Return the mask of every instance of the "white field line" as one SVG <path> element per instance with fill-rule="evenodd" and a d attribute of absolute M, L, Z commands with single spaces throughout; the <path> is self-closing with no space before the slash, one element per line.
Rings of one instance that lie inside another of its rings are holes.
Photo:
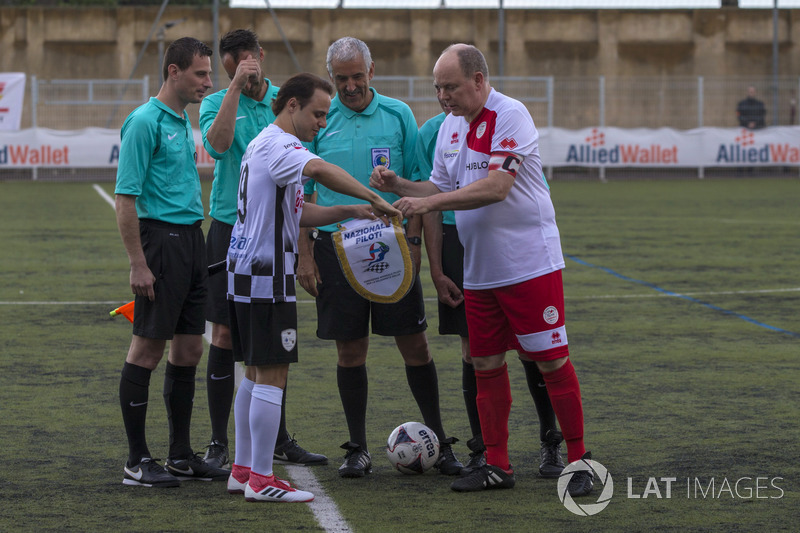
<path fill-rule="evenodd" d="M 617 299 L 645 298 L 665 298 L 677 296 L 689 296 L 693 297 L 700 296 L 736 295 L 800 292 L 800 287 L 792 287 L 788 288 L 726 291 L 689 292 L 672 295 L 660 293 L 630 294 L 611 294 L 587 296 L 578 296 L 566 297 L 567 300 Z M 67 305 L 121 305 L 128 302 L 117 300 L 111 301 L 0 301 L 0 305 Z M 304 300 L 298 300 L 297 304 L 314 304 L 314 300 Z M 210 329 L 203 337 L 210 343 Z M 428 302 L 436 302 L 437 298 L 424 298 Z"/>
<path fill-rule="evenodd" d="M 93 184 L 93 189 L 110 205 L 113 209 L 115 206 L 115 200 L 102 189 L 98 184 Z"/>
<path fill-rule="evenodd" d="M 316 520 L 326 532 L 335 533 L 351 533 L 349 526 L 341 514 L 336 504 L 326 493 L 323 487 L 308 467 L 287 466 L 286 470 L 292 482 L 301 488 L 312 492 L 315 496 L 314 501 L 308 504 Z M 94 183 L 93 187 L 98 194 L 114 209 L 115 201 L 98 185 Z M 237 388 L 244 376 L 243 364 L 236 364 L 235 369 L 235 384 Z M 211 341 L 211 325 L 208 321 L 203 337 L 210 345 Z M 93 302 L 107 304 L 110 302 Z M 90 302 L 75 302 L 85 304 Z"/>

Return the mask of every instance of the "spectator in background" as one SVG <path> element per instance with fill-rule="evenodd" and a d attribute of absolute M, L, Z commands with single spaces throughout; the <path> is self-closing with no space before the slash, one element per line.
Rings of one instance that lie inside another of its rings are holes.
<path fill-rule="evenodd" d="M 747 97 L 738 103 L 736 112 L 740 126 L 751 130 L 765 128 L 765 123 L 766 110 L 762 101 L 756 98 L 756 88 L 750 85 L 747 90 Z"/>

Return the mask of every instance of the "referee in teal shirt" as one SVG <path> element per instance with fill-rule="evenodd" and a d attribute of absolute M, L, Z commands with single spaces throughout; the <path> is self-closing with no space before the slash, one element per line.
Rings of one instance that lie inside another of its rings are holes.
<path fill-rule="evenodd" d="M 436 464 L 440 472 L 449 475 L 458 475 L 462 467 L 451 450 L 454 439 L 446 437 L 440 414 L 437 371 L 429 350 L 425 331 L 427 327 L 421 283 L 418 275 L 408 294 L 396 304 L 377 304 L 365 299 L 353 290 L 342 273 L 330 235 L 336 228 L 335 224 L 313 230 L 313 262 L 311 246 L 301 246 L 298 279 L 305 290 L 316 297 L 318 320 L 317 337 L 336 341 L 338 355 L 337 382 L 349 432 L 349 440 L 341 446 L 345 451 L 345 459 L 339 470 L 340 477 L 357 478 L 370 473 L 372 466 L 366 438 L 366 417 L 368 386 L 366 363 L 370 330 L 377 335 L 394 337 L 404 361 L 408 383 L 426 424 L 435 432 L 440 442 L 440 457 Z M 325 160 L 342 167 L 367 187 L 373 167 L 380 165 L 390 168 L 399 176 L 411 178 L 415 170 L 414 153 L 417 137 L 417 126 L 412 111 L 405 103 L 379 94 L 369 85 L 374 73 L 374 65 L 366 43 L 351 37 L 344 37 L 330 45 L 327 55 L 327 69 L 337 91 L 328 114 L 326 128 L 320 131 L 311 145 L 311 150 Z M 353 199 L 309 182 L 305 188 L 306 199 L 324 206 L 353 203 Z M 416 217 L 408 221 L 407 233 L 418 274 L 421 246 L 421 219 Z M 395 195 L 379 193 L 390 203 L 397 199 Z"/>
<path fill-rule="evenodd" d="M 124 468 L 123 484 L 156 487 L 178 486 L 181 479 L 227 480 L 228 471 L 210 466 L 195 455 L 190 444 L 190 428 L 196 367 L 203 353 L 202 336 L 205 329 L 204 310 L 207 276 L 204 239 L 201 227 L 203 216 L 200 181 L 196 166 L 196 151 L 191 128 L 185 108 L 189 103 L 198 103 L 211 87 L 211 49 L 199 40 L 186 37 L 172 43 L 165 54 L 162 86 L 157 96 L 132 112 L 123 125 L 116 188 L 116 210 L 118 227 L 131 265 L 130 282 L 135 298 L 132 340 L 121 375 L 119 392 L 121 409 L 129 446 L 129 456 Z M 150 376 L 163 356 L 167 340 L 171 340 L 163 387 L 169 423 L 169 450 L 165 467 L 158 464 L 148 449 L 145 432 Z"/>

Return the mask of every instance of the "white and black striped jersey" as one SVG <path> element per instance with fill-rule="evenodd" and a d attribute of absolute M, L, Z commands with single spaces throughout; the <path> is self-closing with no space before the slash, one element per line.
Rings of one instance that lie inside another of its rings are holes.
<path fill-rule="evenodd" d="M 298 138 L 271 124 L 263 130 L 248 146 L 241 163 L 236 222 L 233 229 L 228 254 L 228 300 L 249 303 L 296 302 L 295 277 L 299 223 L 303 207 L 303 185 L 309 178 L 301 174 L 308 161 L 319 158 L 307 150 Z"/>

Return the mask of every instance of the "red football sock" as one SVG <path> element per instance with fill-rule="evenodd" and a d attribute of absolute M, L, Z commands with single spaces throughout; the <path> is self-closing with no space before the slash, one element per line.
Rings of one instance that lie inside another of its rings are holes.
<path fill-rule="evenodd" d="M 508 422 L 512 401 L 507 365 L 504 363 L 502 367 L 490 370 L 475 370 L 478 391 L 476 401 L 478 409 L 483 439 L 486 450 L 487 463 L 507 470 L 511 468 L 508 453 Z"/>
<path fill-rule="evenodd" d="M 259 492 L 272 482 L 274 478 L 274 474 L 266 475 L 259 474 L 251 471 L 249 481 L 250 486 L 255 492 Z"/>
<path fill-rule="evenodd" d="M 234 479 L 240 483 L 247 483 L 250 477 L 251 471 L 250 467 L 246 467 L 235 464 L 232 464 L 231 473 Z"/>
<path fill-rule="evenodd" d="M 582 404 L 578 379 L 571 361 L 567 359 L 566 363 L 555 371 L 546 373 L 542 372 L 553 408 L 555 412 L 567 446 L 569 463 L 579 460 L 585 452 L 583 438 L 584 430 Z"/>

